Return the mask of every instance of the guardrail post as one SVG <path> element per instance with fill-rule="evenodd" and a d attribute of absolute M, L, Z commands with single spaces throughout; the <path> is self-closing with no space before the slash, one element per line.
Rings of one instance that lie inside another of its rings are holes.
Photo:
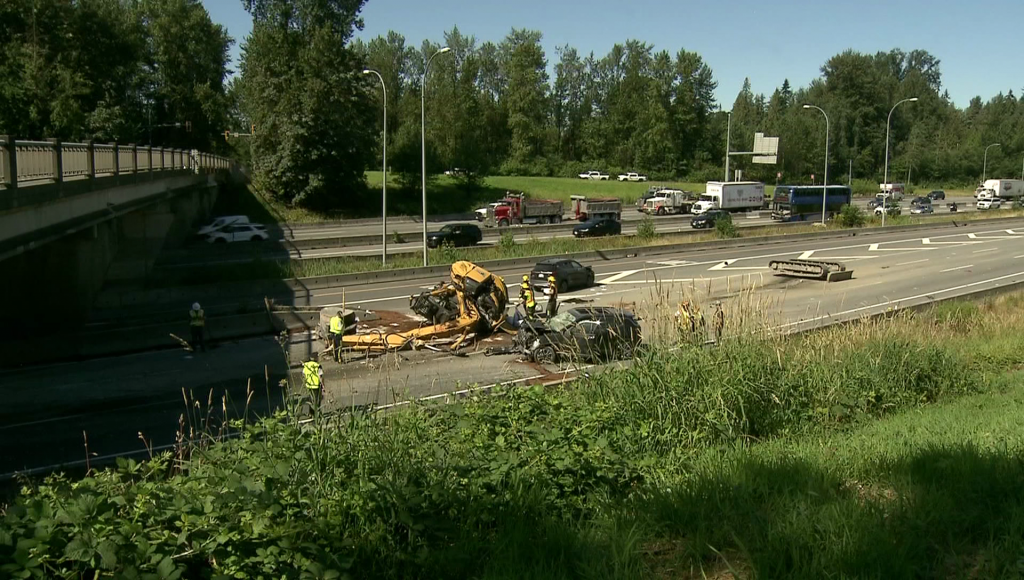
<path fill-rule="evenodd" d="M 58 139 L 48 139 L 49 143 L 51 144 L 52 154 L 53 179 L 58 184 L 63 182 L 63 173 L 62 152 L 61 141 Z"/>
<path fill-rule="evenodd" d="M 95 179 L 95 150 L 93 140 L 88 140 L 85 142 L 86 148 L 86 175 L 88 179 Z"/>
<path fill-rule="evenodd" d="M 9 189 L 15 189 L 18 187 L 16 142 L 10 135 L 0 135 L 0 144 L 3 148 L 2 155 L 0 155 L 0 168 L 2 168 L 6 187 Z"/>
<path fill-rule="evenodd" d="M 128 145 L 132 151 L 132 161 L 131 174 L 138 174 L 138 145 L 133 143 Z"/>
<path fill-rule="evenodd" d="M 148 171 L 150 174 L 150 178 L 152 178 L 153 166 L 153 154 L 152 156 L 153 149 L 151 145 L 146 146 L 146 151 L 148 158 Z"/>
<path fill-rule="evenodd" d="M 112 148 L 113 160 L 112 169 L 116 179 L 120 174 L 120 167 L 119 148 L 117 142 L 110 143 Z"/>

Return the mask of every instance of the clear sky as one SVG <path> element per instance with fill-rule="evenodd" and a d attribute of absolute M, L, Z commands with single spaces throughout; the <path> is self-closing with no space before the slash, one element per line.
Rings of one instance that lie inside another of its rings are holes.
<path fill-rule="evenodd" d="M 819 74 L 820 66 L 831 56 L 849 48 L 869 53 L 895 48 L 927 50 L 941 60 L 944 86 L 960 108 L 976 95 L 985 100 L 1012 89 L 1018 97 L 1024 89 L 1024 47 L 1020 33 L 1024 25 L 1024 0 L 1007 0 L 687 0 L 368 0 L 363 10 L 365 29 L 357 35 L 365 40 L 393 30 L 402 34 L 409 45 L 418 46 L 423 39 L 442 42 L 443 32 L 457 25 L 463 34 L 475 36 L 478 41 L 500 41 L 512 27 L 540 30 L 549 62 L 557 61 L 556 47 L 569 44 L 583 54 L 606 55 L 613 44 L 634 38 L 674 53 L 681 48 L 700 53 L 715 73 L 718 101 L 728 110 L 747 76 L 755 93 L 769 94 L 787 78 L 794 87 L 804 86 Z M 232 53 L 237 63 L 238 49 L 251 29 L 251 21 L 240 0 L 203 0 L 214 21 L 225 25 L 237 42 Z"/>

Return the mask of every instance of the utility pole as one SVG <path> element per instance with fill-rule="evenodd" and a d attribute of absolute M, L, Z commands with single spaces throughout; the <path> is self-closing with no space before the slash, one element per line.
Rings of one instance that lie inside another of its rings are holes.
<path fill-rule="evenodd" d="M 727 131 L 727 139 L 725 165 L 725 177 L 724 182 L 730 182 L 729 175 L 730 149 L 731 147 L 731 110 L 728 114 Z"/>
<path fill-rule="evenodd" d="M 852 159 L 850 159 L 849 162 L 848 186 L 848 187 L 852 187 Z"/>

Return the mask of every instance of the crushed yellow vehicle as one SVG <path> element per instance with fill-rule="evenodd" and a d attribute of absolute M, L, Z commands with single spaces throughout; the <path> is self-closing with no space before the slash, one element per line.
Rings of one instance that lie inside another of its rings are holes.
<path fill-rule="evenodd" d="M 432 290 L 410 297 L 410 306 L 413 311 L 430 321 L 431 325 L 403 332 L 376 331 L 342 337 L 341 346 L 343 350 L 378 352 L 423 346 L 433 340 L 458 337 L 449 347 L 453 350 L 459 348 L 471 334 L 489 333 L 498 329 L 506 320 L 506 310 L 509 299 L 507 287 L 501 278 L 468 261 L 460 261 L 451 265 L 450 281 L 442 283 Z"/>

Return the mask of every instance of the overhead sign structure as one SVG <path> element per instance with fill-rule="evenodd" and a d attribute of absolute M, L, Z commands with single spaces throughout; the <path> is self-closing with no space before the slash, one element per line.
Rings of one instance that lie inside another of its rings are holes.
<path fill-rule="evenodd" d="M 752 162 L 756 164 L 776 164 L 779 140 L 779 137 L 765 137 L 763 133 L 755 133 L 754 138 L 754 144 Z"/>

